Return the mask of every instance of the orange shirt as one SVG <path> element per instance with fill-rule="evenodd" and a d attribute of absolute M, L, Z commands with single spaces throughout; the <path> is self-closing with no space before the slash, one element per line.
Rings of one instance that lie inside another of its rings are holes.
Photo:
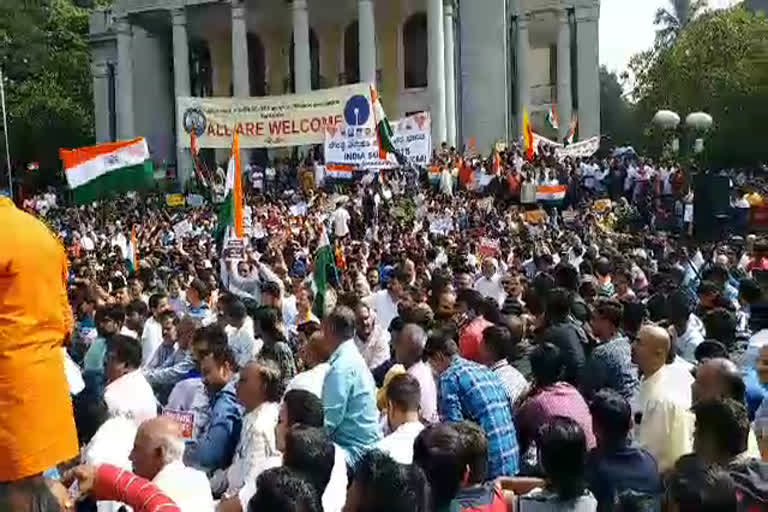
<path fill-rule="evenodd" d="M 78 454 L 78 446 L 68 386 L 64 371 L 62 343 L 72 329 L 72 314 L 66 292 L 67 260 L 64 247 L 42 222 L 15 207 L 9 199 L 0 196 L 0 462 L 0 483 L 38 474 Z"/>

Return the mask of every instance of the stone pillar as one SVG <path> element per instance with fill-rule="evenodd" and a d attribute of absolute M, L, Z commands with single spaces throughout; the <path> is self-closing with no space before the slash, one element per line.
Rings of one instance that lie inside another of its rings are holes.
<path fill-rule="evenodd" d="M 190 95 L 190 77 L 188 40 L 186 24 L 187 23 L 186 12 L 184 8 L 172 10 L 173 67 L 174 73 L 174 93 L 176 98 Z M 182 186 L 189 180 L 195 170 L 190 151 L 182 147 L 178 140 L 188 136 L 183 126 L 183 116 L 177 122 L 177 148 L 176 152 L 177 162 L 177 176 Z"/>
<path fill-rule="evenodd" d="M 293 32 L 294 40 L 294 65 L 295 91 L 297 94 L 306 93 L 311 91 L 311 71 L 308 12 L 307 7 L 307 0 L 292 0 L 292 7 Z"/>
<path fill-rule="evenodd" d="M 526 13 L 518 16 L 517 21 L 517 46 L 516 50 L 517 72 L 518 110 L 518 136 L 523 136 L 523 114 L 524 110 L 528 110 L 530 116 L 530 84 L 528 78 L 529 38 L 528 27 L 529 15 Z"/>
<path fill-rule="evenodd" d="M 599 13 L 599 4 L 596 3 L 593 7 L 576 8 L 577 54 L 577 87 L 578 109 L 578 140 L 583 140 L 600 135 L 600 98 L 599 75 L 598 27 Z"/>
<path fill-rule="evenodd" d="M 91 66 L 91 70 L 93 82 L 93 92 L 96 142 L 101 143 L 110 142 L 109 82 L 108 71 L 108 67 L 106 62 L 94 62 Z"/>
<path fill-rule="evenodd" d="M 359 49 L 359 59 L 360 81 L 376 85 L 377 56 L 376 48 L 374 4 L 374 0 L 358 0 L 358 27 Z"/>
<path fill-rule="evenodd" d="M 445 62 L 443 4 L 443 0 L 428 0 L 428 88 L 430 97 L 432 128 L 432 145 L 437 146 L 446 141 L 447 136 L 446 121 Z"/>
<path fill-rule="evenodd" d="M 127 17 L 122 17 L 117 20 L 116 26 L 117 32 L 117 47 L 118 61 L 116 82 L 117 98 L 117 138 L 121 140 L 130 139 L 135 136 L 134 123 L 134 108 L 132 40 L 133 34 L 132 27 Z"/>
<path fill-rule="evenodd" d="M 445 57 L 446 109 L 446 125 L 447 141 L 450 146 L 457 146 L 456 86 L 455 53 L 454 26 L 454 9 L 453 0 L 447 0 L 444 6 Z"/>
<path fill-rule="evenodd" d="M 243 0 L 233 0 L 231 9 L 232 21 L 232 71 L 233 93 L 233 97 L 250 97 L 250 92 L 248 51 L 246 18 L 246 9 Z"/>
<path fill-rule="evenodd" d="M 572 116 L 571 71 L 571 38 L 569 18 L 566 10 L 561 10 L 558 14 L 557 66 L 557 104 L 559 123 L 559 143 L 568 135 Z"/>

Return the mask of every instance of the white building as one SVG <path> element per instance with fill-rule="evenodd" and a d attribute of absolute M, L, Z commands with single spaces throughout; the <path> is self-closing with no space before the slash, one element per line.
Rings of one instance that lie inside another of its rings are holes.
<path fill-rule="evenodd" d="M 90 23 L 97 142 L 145 135 L 156 161 L 175 161 L 175 96 L 256 96 L 288 94 L 361 81 L 377 83 L 389 119 L 428 109 L 433 119 L 433 142 L 462 146 L 473 137 L 482 152 L 501 139 L 514 139 L 520 132 L 520 118 L 524 105 L 530 111 L 534 130 L 551 137 L 564 137 L 573 115 L 578 118 L 578 140 L 600 134 L 598 30 L 600 0 L 116 0 L 113 9 L 93 13 Z M 546 114 L 553 105 L 561 121 L 559 135 L 546 123 Z"/>

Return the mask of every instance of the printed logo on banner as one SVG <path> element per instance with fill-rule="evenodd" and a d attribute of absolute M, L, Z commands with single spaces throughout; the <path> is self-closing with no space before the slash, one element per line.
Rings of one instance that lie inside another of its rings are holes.
<path fill-rule="evenodd" d="M 370 115 L 370 105 L 368 99 L 362 95 L 353 95 L 347 102 L 344 109 L 344 117 L 348 126 L 360 126 L 364 125 L 368 122 Z"/>
<path fill-rule="evenodd" d="M 190 108 L 185 111 L 183 119 L 184 128 L 188 134 L 194 133 L 197 137 L 202 136 L 205 132 L 207 120 L 202 110 L 198 108 Z"/>

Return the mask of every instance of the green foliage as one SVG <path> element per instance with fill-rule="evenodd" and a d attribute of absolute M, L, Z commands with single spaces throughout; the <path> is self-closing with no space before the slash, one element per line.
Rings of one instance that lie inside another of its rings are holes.
<path fill-rule="evenodd" d="M 654 20 L 654 25 L 658 26 L 656 37 L 656 41 L 659 46 L 668 46 L 674 42 L 680 32 L 700 14 L 706 6 L 706 0 L 670 0 L 671 9 L 659 8 L 656 12 Z"/>
<path fill-rule="evenodd" d="M 630 63 L 636 82 L 633 95 L 637 100 L 637 119 L 650 120 L 658 109 L 668 109 L 678 112 L 683 120 L 690 112 L 703 111 L 711 114 L 715 122 L 712 132 L 707 137 L 706 163 L 716 167 L 730 167 L 768 160 L 768 146 L 763 139 L 768 120 L 768 20 L 745 9 L 737 7 L 731 9 L 706 13 L 700 16 L 686 26 L 669 46 L 657 45 L 649 51 L 636 55 Z"/>
<path fill-rule="evenodd" d="M 93 142 L 93 107 L 87 35 L 90 2 L 71 0 L 0 0 L 0 61 L 6 77 L 6 94 L 12 162 L 17 176 L 40 183 L 49 183 L 62 179 L 57 149 L 82 146 Z M 34 177 L 18 171 L 29 161 L 39 161 L 40 169 Z"/>
<path fill-rule="evenodd" d="M 616 73 L 609 71 L 602 65 L 599 70 L 601 118 L 601 132 L 610 138 L 611 143 L 616 146 L 634 145 L 640 135 L 633 107 L 626 99 L 622 85 Z"/>

